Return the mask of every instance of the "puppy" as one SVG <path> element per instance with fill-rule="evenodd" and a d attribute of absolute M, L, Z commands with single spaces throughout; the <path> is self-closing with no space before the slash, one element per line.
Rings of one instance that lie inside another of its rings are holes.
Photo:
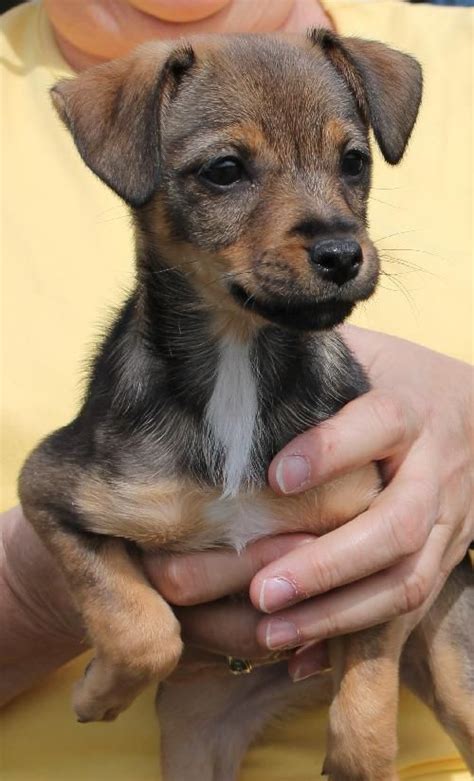
<path fill-rule="evenodd" d="M 414 125 L 421 97 L 421 71 L 414 59 L 379 44 L 315 30 L 306 37 L 253 36 L 199 37 L 188 42 L 147 44 L 122 60 L 103 64 L 52 88 L 53 102 L 86 164 L 131 207 L 136 234 L 136 284 L 95 357 L 83 406 L 73 422 L 49 436 L 30 456 L 20 476 L 20 494 L 25 514 L 62 565 L 97 654 L 73 696 L 79 721 L 114 719 L 150 681 L 167 680 L 158 698 L 163 737 L 163 765 L 166 781 L 232 781 L 249 742 L 272 715 L 309 697 L 331 700 L 325 772 L 335 781 L 388 781 L 396 778 L 396 718 L 401 654 L 403 677 L 435 711 L 469 762 L 474 730 L 471 703 L 473 665 L 462 653 L 469 645 L 465 627 L 472 621 L 472 578 L 467 563 L 458 569 L 427 617 L 416 610 L 384 626 L 331 642 L 332 670 L 312 683 L 290 684 L 283 662 L 260 666 L 247 676 L 232 677 L 222 660 L 205 661 L 172 674 L 183 655 L 180 627 L 171 608 L 148 583 L 140 567 L 139 550 L 196 551 L 215 546 L 242 547 L 261 536 L 294 530 L 323 534 L 368 508 L 381 483 L 373 465 L 298 497 L 277 497 L 266 487 L 266 471 L 272 457 L 297 434 L 325 420 L 368 388 L 368 379 L 335 330 L 358 303 L 373 294 L 378 276 L 378 255 L 368 236 L 366 215 L 371 165 L 369 127 L 388 163 L 399 163 Z"/>

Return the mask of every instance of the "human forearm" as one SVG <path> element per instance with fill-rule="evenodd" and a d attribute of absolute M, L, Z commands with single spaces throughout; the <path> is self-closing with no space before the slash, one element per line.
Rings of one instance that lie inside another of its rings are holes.
<path fill-rule="evenodd" d="M 79 618 L 74 608 L 61 572 L 53 559 L 23 516 L 20 508 L 14 508 L 3 514 L 0 520 L 0 613 L 2 617 L 2 630 L 0 638 L 0 704 L 4 704 L 29 687 L 44 676 L 86 649 L 87 643 Z"/>

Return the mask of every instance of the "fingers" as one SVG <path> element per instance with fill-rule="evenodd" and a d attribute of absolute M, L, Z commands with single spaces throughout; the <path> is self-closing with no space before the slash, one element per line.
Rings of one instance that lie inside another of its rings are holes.
<path fill-rule="evenodd" d="M 225 600 L 216 603 L 190 608 L 179 609 L 176 613 L 182 628 L 182 633 L 185 643 L 218 654 L 255 660 L 267 656 L 268 652 L 257 642 L 257 626 L 261 615 L 247 602 L 241 602 Z"/>
<path fill-rule="evenodd" d="M 217 603 L 190 608 L 177 609 L 177 616 L 181 624 L 183 638 L 186 644 L 218 655 L 229 656 L 256 661 L 265 659 L 271 653 L 257 641 L 257 630 L 261 614 L 247 602 L 236 602 L 229 600 L 223 600 Z M 326 643 L 312 643 L 297 650 L 288 661 L 288 672 L 293 681 L 297 682 L 329 668 L 328 650 Z"/>
<path fill-rule="evenodd" d="M 306 534 L 286 534 L 260 540 L 250 545 L 240 554 L 227 550 L 219 550 L 176 557 L 157 554 L 149 554 L 144 557 L 144 569 L 151 583 L 167 601 L 175 605 L 189 606 L 216 600 L 226 596 L 248 590 L 249 584 L 255 574 L 270 562 L 283 556 L 288 552 L 314 540 L 313 536 Z"/>
<path fill-rule="evenodd" d="M 402 614 L 410 613 L 434 598 L 441 583 L 440 578 L 441 561 L 449 540 L 448 527 L 436 526 L 427 543 L 421 551 L 408 557 L 390 570 L 378 573 L 337 591 L 305 602 L 289 610 L 283 611 L 274 616 L 265 618 L 258 624 L 257 637 L 262 646 L 272 651 L 299 646 L 309 642 L 320 642 L 330 637 L 351 633 L 382 623 Z"/>
<path fill-rule="evenodd" d="M 331 419 L 297 437 L 283 449 L 273 461 L 269 471 L 269 483 L 277 493 L 290 494 L 315 486 L 374 461 L 385 459 L 403 446 L 413 441 L 418 432 L 418 416 L 409 410 L 406 404 L 398 401 L 394 392 L 389 393 L 373 390 L 349 403 Z"/>
<path fill-rule="evenodd" d="M 376 499 L 368 510 L 353 520 L 307 545 L 291 551 L 280 559 L 271 563 L 256 575 L 251 584 L 250 594 L 253 605 L 264 612 L 271 613 L 312 596 L 325 593 L 392 566 L 403 558 L 419 551 L 425 543 L 438 516 L 438 499 L 436 486 L 432 485 L 432 468 L 427 454 L 420 453 L 406 459 L 395 478 Z"/>
<path fill-rule="evenodd" d="M 262 615 L 247 602 L 239 602 L 228 600 L 223 600 L 216 603 L 189 608 L 177 609 L 177 616 L 181 623 L 183 639 L 185 643 L 219 655 L 236 657 L 256 661 L 268 657 L 269 652 L 257 639 L 257 628 Z M 312 643 L 297 650 L 288 661 L 288 673 L 295 683 L 328 668 L 330 663 L 326 643 Z"/>

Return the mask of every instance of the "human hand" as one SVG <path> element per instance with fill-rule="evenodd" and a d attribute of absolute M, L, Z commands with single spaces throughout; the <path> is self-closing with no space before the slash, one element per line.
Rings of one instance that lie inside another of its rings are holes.
<path fill-rule="evenodd" d="M 171 602 L 191 606 L 243 590 L 249 585 L 253 608 L 239 606 L 240 618 L 232 606 L 203 605 L 182 612 L 190 641 L 224 650 L 242 625 L 245 638 L 254 631 L 253 646 L 270 649 L 320 642 L 332 636 L 356 631 L 431 604 L 453 567 L 462 559 L 474 534 L 472 398 L 473 376 L 471 367 L 408 342 L 388 336 L 346 326 L 344 337 L 370 374 L 374 390 L 349 404 L 327 423 L 296 438 L 274 459 L 269 472 L 270 485 L 279 493 L 294 493 L 315 486 L 374 460 L 380 464 L 386 486 L 368 510 L 350 522 L 318 539 L 299 535 L 293 548 L 293 534 L 259 541 L 240 557 L 230 552 L 196 554 L 147 565 L 151 579 Z M 290 671 L 297 679 L 321 668 L 321 648 L 317 645 L 301 652 L 290 662 Z M 261 618 L 258 611 L 273 614 L 271 618 Z M 296 466 L 285 459 L 296 454 Z M 307 475 L 296 473 L 307 467 Z"/>
<path fill-rule="evenodd" d="M 331 27 L 331 22 L 318 0 L 260 0 L 254 3 L 247 0 L 44 0 L 44 6 L 54 29 L 59 46 L 64 57 L 75 70 L 80 70 L 101 61 L 123 55 L 137 44 L 154 38 L 169 39 L 199 33 L 271 32 L 275 31 L 302 32 L 311 27 Z"/>
<path fill-rule="evenodd" d="M 182 635 L 186 645 L 222 656 L 230 656 L 257 661 L 269 656 L 272 652 L 257 640 L 257 629 L 263 614 L 243 596 L 248 590 L 253 577 L 266 565 L 289 552 L 316 540 L 313 535 L 291 533 L 263 539 L 249 545 L 239 554 L 224 549 L 192 554 L 173 556 L 159 554 L 146 554 L 143 560 L 145 571 L 150 581 L 169 602 L 173 604 L 182 629 Z M 288 663 L 290 673 L 294 680 L 305 678 L 308 660 L 304 650 L 298 650 Z M 325 669 L 328 665 L 327 649 L 324 643 L 311 647 L 310 660 L 311 673 Z"/>

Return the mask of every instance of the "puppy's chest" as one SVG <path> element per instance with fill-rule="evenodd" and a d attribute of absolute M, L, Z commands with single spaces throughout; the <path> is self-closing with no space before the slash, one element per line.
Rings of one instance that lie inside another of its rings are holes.
<path fill-rule="evenodd" d="M 77 506 L 88 530 L 96 533 L 122 537 L 131 540 L 144 548 L 156 548 L 180 551 L 200 550 L 216 546 L 225 545 L 240 549 L 251 540 L 270 533 L 275 526 L 272 514 L 272 502 L 266 496 L 268 489 L 227 497 L 217 488 L 205 487 L 191 480 L 176 478 L 161 480 L 103 482 L 93 478 L 83 482 L 77 500 Z"/>
<path fill-rule="evenodd" d="M 318 403 L 318 395 L 311 392 L 311 382 L 303 376 L 295 386 L 304 390 L 288 399 L 277 383 L 262 382 L 262 356 L 252 356 L 250 345 L 225 341 L 220 346 L 213 385 L 199 425 L 189 428 L 180 417 L 160 429 L 159 447 L 144 444 L 131 460 L 122 460 L 119 472 L 124 477 L 106 482 L 91 476 L 81 483 L 78 498 L 78 508 L 90 531 L 128 538 L 144 547 L 156 547 L 180 551 L 201 549 L 222 545 L 240 549 L 253 540 L 266 535 L 294 529 L 322 533 L 346 516 L 348 503 L 365 507 L 371 483 L 364 480 L 352 486 L 353 497 L 330 488 L 306 493 L 297 497 L 277 497 L 266 485 L 266 473 L 270 457 L 297 433 L 316 423 L 328 414 Z M 324 528 L 319 522 L 325 516 Z"/>
<path fill-rule="evenodd" d="M 94 478 L 84 481 L 77 497 L 77 506 L 88 530 L 95 533 L 126 538 L 145 548 L 156 548 L 180 552 L 201 550 L 218 546 L 228 546 L 239 550 L 252 541 L 267 535 L 284 532 L 305 531 L 320 535 L 339 525 L 368 507 L 378 489 L 379 481 L 377 471 L 372 464 L 334 482 L 297 496 L 278 496 L 267 487 L 250 489 L 233 496 L 225 496 L 219 488 L 205 487 L 189 480 L 176 479 L 141 481 L 117 481 L 106 484 Z"/>
<path fill-rule="evenodd" d="M 211 484 L 221 486 L 224 497 L 234 497 L 246 489 L 265 486 L 267 469 L 272 458 L 287 442 L 303 430 L 315 425 L 329 415 L 308 354 L 307 361 L 294 361 L 294 357 L 284 360 L 278 354 L 278 346 L 268 336 L 253 343 L 237 342 L 228 337 L 220 341 L 212 387 L 195 439 L 199 444 L 199 448 L 189 448 L 182 461 L 186 471 L 193 476 L 198 475 Z"/>
<path fill-rule="evenodd" d="M 204 420 L 204 457 L 211 472 L 217 473 L 223 486 L 224 496 L 235 496 L 245 480 L 255 477 L 255 448 L 257 436 L 256 432 L 259 408 L 259 396 L 257 378 L 251 359 L 251 349 L 249 344 L 225 340 L 220 345 L 215 380 L 211 396 L 207 405 Z"/>

